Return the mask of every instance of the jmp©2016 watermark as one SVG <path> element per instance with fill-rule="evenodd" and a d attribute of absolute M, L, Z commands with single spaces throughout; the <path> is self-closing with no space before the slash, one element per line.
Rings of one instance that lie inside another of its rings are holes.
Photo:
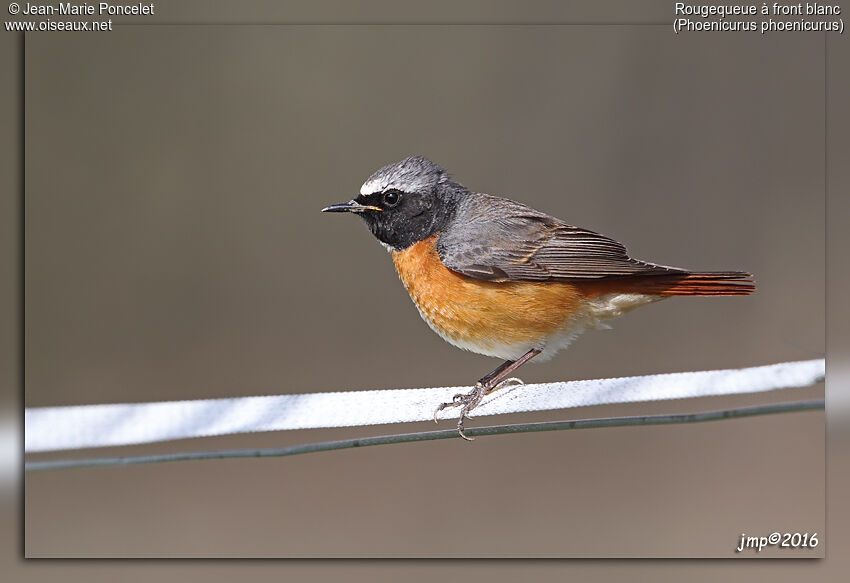
<path fill-rule="evenodd" d="M 747 536 L 744 532 L 740 536 L 739 542 L 736 548 L 736 552 L 741 552 L 747 549 L 753 549 L 759 553 L 765 546 L 776 546 L 779 548 L 814 548 L 819 545 L 818 533 L 784 533 L 774 532 L 767 536 Z"/>

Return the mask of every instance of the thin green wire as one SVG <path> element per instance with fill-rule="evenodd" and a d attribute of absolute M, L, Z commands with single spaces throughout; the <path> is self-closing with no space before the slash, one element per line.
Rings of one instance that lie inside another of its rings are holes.
<path fill-rule="evenodd" d="M 297 445 L 283 448 L 248 449 L 189 452 L 136 456 L 34 461 L 25 463 L 25 471 L 50 470 L 100 466 L 121 466 L 152 463 L 197 460 L 243 458 L 281 457 L 309 453 L 388 444 L 459 438 L 456 428 L 434 431 L 386 435 Z M 619 417 L 490 426 L 464 429 L 468 437 L 505 434 L 612 427 L 662 425 L 700 422 L 812 410 L 822 410 L 826 407 L 823 399 L 797 402 L 771 404 L 700 413 Z"/>

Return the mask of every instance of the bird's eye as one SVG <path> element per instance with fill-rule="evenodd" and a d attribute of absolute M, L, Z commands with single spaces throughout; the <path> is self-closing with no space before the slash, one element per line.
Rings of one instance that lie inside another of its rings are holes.
<path fill-rule="evenodd" d="M 383 198 L 384 203 L 388 206 L 394 206 L 398 204 L 401 198 L 401 192 L 397 190 L 389 190 L 384 193 Z"/>

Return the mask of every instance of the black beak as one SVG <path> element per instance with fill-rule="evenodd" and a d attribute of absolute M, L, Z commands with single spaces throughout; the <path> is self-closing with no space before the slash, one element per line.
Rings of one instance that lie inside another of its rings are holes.
<path fill-rule="evenodd" d="M 373 211 L 382 212 L 381 207 L 367 205 L 363 205 L 355 200 L 351 200 L 347 202 L 331 205 L 322 209 L 322 212 L 343 212 L 362 213 L 368 211 Z"/>

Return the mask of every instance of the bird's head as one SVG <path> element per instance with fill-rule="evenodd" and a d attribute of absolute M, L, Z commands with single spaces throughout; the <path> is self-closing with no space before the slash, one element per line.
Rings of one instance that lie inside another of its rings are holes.
<path fill-rule="evenodd" d="M 385 166 L 373 173 L 362 186 L 359 195 L 349 201 L 324 208 L 322 212 L 348 212 L 358 214 L 365 222 L 375 237 L 391 249 L 401 250 L 436 233 L 449 219 L 454 211 L 458 194 L 464 188 L 451 181 L 446 171 L 435 163 L 421 156 L 411 156 L 396 163 Z"/>

